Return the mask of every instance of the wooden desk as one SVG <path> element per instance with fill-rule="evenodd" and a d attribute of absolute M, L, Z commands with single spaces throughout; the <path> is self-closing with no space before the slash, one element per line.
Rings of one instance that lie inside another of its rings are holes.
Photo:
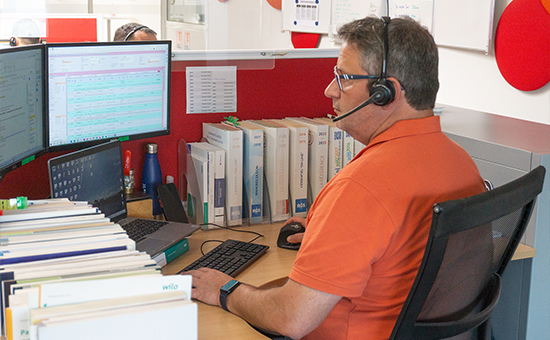
<path fill-rule="evenodd" d="M 239 281 L 258 286 L 275 279 L 287 276 L 290 272 L 293 262 L 296 256 L 296 251 L 277 248 L 276 241 L 279 231 L 284 223 L 278 223 L 271 225 L 254 225 L 250 227 L 237 227 L 236 230 L 251 230 L 262 234 L 266 236 L 253 242 L 270 246 L 268 252 L 236 277 Z M 198 338 L 206 340 L 217 339 L 264 340 L 267 339 L 255 331 L 244 321 L 238 317 L 218 307 L 209 306 L 198 301 Z M 189 251 L 162 268 L 162 273 L 166 275 L 174 274 L 201 256 L 200 247 L 205 240 L 221 240 L 232 239 L 248 241 L 253 239 L 256 235 L 231 231 L 222 229 L 204 231 L 200 230 L 194 233 L 189 239 Z M 536 249 L 520 244 L 512 260 L 519 260 L 533 257 Z M 217 246 L 220 243 L 212 242 L 204 245 L 203 249 L 205 253 Z"/>
<path fill-rule="evenodd" d="M 532 258 L 535 256 L 535 249 L 531 247 L 524 244 L 520 243 L 517 248 L 512 259 L 513 260 L 518 260 Z"/>
<path fill-rule="evenodd" d="M 282 277 L 288 276 L 297 252 L 277 247 L 276 242 L 282 223 L 262 225 L 254 225 L 250 227 L 237 227 L 236 230 L 251 230 L 262 234 L 266 237 L 256 239 L 255 243 L 264 244 L 270 247 L 267 253 L 238 275 L 236 279 L 255 286 L 259 286 L 269 281 Z M 209 306 L 198 301 L 198 339 L 216 339 L 265 340 L 266 338 L 254 330 L 244 321 L 238 317 L 218 307 Z M 189 251 L 162 268 L 162 273 L 167 275 L 176 273 L 197 259 L 201 256 L 200 247 L 203 241 L 216 239 L 222 241 L 229 239 L 248 241 L 254 239 L 256 235 L 220 229 L 215 230 L 197 231 L 189 238 Z M 217 246 L 220 243 L 212 242 L 204 245 L 203 249 L 205 253 Z"/>

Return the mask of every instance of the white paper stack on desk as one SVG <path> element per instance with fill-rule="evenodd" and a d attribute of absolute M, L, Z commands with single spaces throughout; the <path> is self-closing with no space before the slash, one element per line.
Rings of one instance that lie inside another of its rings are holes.
<path fill-rule="evenodd" d="M 2 211 L 0 218 L 0 288 L 1 294 L 0 307 L 1 333 L 9 339 L 30 339 L 31 310 L 38 307 L 37 297 L 45 298 L 43 288 L 48 285 L 86 284 L 77 291 L 66 286 L 57 297 L 68 297 L 67 304 L 84 303 L 66 315 L 48 314 L 47 310 L 32 313 L 36 320 L 36 339 L 83 339 L 91 333 L 98 339 L 118 338 L 104 333 L 88 332 L 86 326 L 92 324 L 92 329 L 106 330 L 111 328 L 111 335 L 121 331 L 127 334 L 137 331 L 144 335 L 149 333 L 142 328 L 146 325 L 161 324 L 169 333 L 172 326 L 165 322 L 166 314 L 182 317 L 190 298 L 190 280 L 188 293 L 172 295 L 137 298 L 132 302 L 118 299 L 133 291 L 137 295 L 157 294 L 163 289 L 149 289 L 141 283 L 149 277 L 162 280 L 160 268 L 148 254 L 135 250 L 135 244 L 118 224 L 112 223 L 101 212 L 84 202 L 72 202 L 63 199 L 38 201 L 27 209 Z M 100 288 L 100 282 L 115 280 L 124 281 L 124 288 Z M 181 290 L 173 287 L 186 285 L 164 283 L 165 291 Z M 95 300 L 105 300 L 100 306 L 83 304 Z M 108 321 L 119 320 L 114 324 L 101 324 Z M 146 314 L 153 317 L 145 323 Z M 52 306 L 51 302 L 40 307 Z M 59 337 L 58 330 L 66 337 Z M 196 334 L 196 322 L 194 328 Z"/>
<path fill-rule="evenodd" d="M 71 202 L 65 199 L 60 199 L 58 203 L 30 205 L 27 209 L 3 211 L 0 217 L 0 265 L 25 262 L 118 250 L 135 250 L 135 244 L 121 227 L 111 222 L 96 208 L 90 206 L 85 202 Z M 50 199 L 45 202 L 52 202 Z"/>
<path fill-rule="evenodd" d="M 182 275 L 169 276 L 130 277 L 122 278 L 53 283 L 35 284 L 28 288 L 17 291 L 10 296 L 10 307 L 6 309 L 7 329 L 8 339 L 128 339 L 197 339 L 197 305 L 190 301 L 191 289 L 191 277 Z"/>

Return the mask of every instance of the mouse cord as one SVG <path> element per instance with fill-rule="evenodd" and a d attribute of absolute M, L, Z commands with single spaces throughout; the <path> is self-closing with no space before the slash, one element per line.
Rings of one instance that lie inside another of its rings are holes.
<path fill-rule="evenodd" d="M 252 234 L 257 235 L 256 237 L 249 241 L 247 243 L 251 243 L 258 239 L 262 237 L 264 237 L 264 235 L 253 231 L 247 230 L 238 230 L 230 227 L 222 226 L 217 224 L 211 223 L 206 223 L 204 224 L 200 224 L 200 226 L 212 225 L 213 226 L 223 229 L 225 229 L 236 232 L 248 233 Z M 207 240 L 202 243 L 200 248 L 202 256 L 206 254 L 203 251 L 203 245 L 207 243 L 213 242 L 217 242 L 222 243 L 225 241 L 217 240 Z"/>

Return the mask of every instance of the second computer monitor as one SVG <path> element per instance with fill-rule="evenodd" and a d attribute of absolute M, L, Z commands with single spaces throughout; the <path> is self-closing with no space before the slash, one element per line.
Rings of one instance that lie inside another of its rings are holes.
<path fill-rule="evenodd" d="M 46 145 L 44 115 L 44 50 L 42 45 L 30 45 L 32 46 L 14 47 L 0 49 L 0 181 L 6 173 L 33 160 L 37 157 L 45 153 Z"/>
<path fill-rule="evenodd" d="M 51 44 L 46 45 L 47 84 L 48 140 L 49 150 L 68 149 L 99 143 L 107 139 L 129 140 L 169 134 L 171 41 L 137 41 L 116 43 L 85 43 Z"/>

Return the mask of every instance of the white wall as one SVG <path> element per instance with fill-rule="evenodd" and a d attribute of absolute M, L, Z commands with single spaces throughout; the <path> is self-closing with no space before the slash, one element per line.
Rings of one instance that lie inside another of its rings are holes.
<path fill-rule="evenodd" d="M 440 54 L 440 82 L 441 86 L 437 99 L 438 103 L 445 104 L 477 110 L 546 124 L 550 124 L 550 83 L 538 90 L 527 92 L 517 90 L 508 84 L 499 72 L 494 55 L 485 56 L 483 53 L 471 52 L 446 48 L 439 48 Z"/>
<path fill-rule="evenodd" d="M 161 1 L 167 0 L 93 0 L 93 13 L 99 14 L 103 14 L 105 19 L 103 25 L 103 36 L 97 39 L 104 41 L 111 41 L 115 31 L 118 27 L 126 23 L 133 21 L 146 25 L 155 31 L 160 38 L 161 34 Z M 73 13 L 77 14 L 88 13 L 88 1 L 84 0 L 32 0 L 35 1 L 41 1 L 45 3 L 47 13 Z M 111 28 L 110 33 L 108 30 L 108 19 L 111 23 Z M 16 0 L 7 0 L 11 2 Z"/>
<path fill-rule="evenodd" d="M 525 92 L 517 90 L 508 84 L 498 70 L 493 50 L 487 55 L 482 52 L 440 47 L 440 81 L 441 85 L 437 100 L 440 104 L 457 106 L 546 124 L 550 124 L 550 83 L 537 91 Z M 270 7 L 265 0 L 250 0 L 246 1 L 230 0 L 222 4 L 216 0 L 207 0 L 211 5 L 209 10 L 216 15 L 227 12 L 227 20 L 212 20 L 206 28 L 207 35 L 214 31 L 221 35 L 205 49 L 259 49 L 264 48 L 279 49 L 292 48 L 289 32 L 281 32 L 281 12 Z M 494 32 L 496 30 L 500 16 L 511 0 L 495 0 Z M 319 47 L 326 48 L 335 47 L 334 43 L 328 36 L 323 35 Z M 181 25 L 176 25 L 167 30 L 169 39 L 175 37 L 174 27 L 181 30 Z"/>
<path fill-rule="evenodd" d="M 282 31 L 281 11 L 273 8 L 264 0 L 230 0 L 223 2 L 216 0 L 205 0 L 206 4 L 205 15 L 205 25 L 186 24 L 174 22 L 167 22 L 167 38 L 174 40 L 178 34 L 189 34 L 190 38 L 189 44 L 180 48 L 175 43 L 176 49 L 206 49 L 210 50 L 233 49 L 253 49 L 276 48 L 288 49 L 293 48 L 291 43 L 290 34 Z"/>
<path fill-rule="evenodd" d="M 438 103 L 467 108 L 546 124 L 550 124 L 550 83 L 538 90 L 527 92 L 517 90 L 508 84 L 499 72 L 493 50 L 488 55 L 478 52 L 440 47 L 440 80 L 441 86 L 437 99 Z M 512 0 L 495 0 L 495 7 L 494 32 L 496 31 L 498 20 L 505 8 Z"/>
<path fill-rule="evenodd" d="M 482 111 L 546 124 L 550 124 L 550 83 L 537 91 L 525 92 L 514 89 L 504 80 L 499 71 L 492 51 L 487 55 L 480 52 L 440 47 L 440 78 L 441 86 L 437 99 L 438 103 Z M 176 42 L 178 32 L 191 32 L 191 49 L 206 49 L 210 50 L 231 49 L 293 49 L 289 32 L 283 32 L 281 11 L 273 8 L 264 0 L 230 0 L 223 2 L 216 0 L 206 0 L 211 20 L 203 27 L 191 26 L 170 22 L 166 24 L 166 38 L 174 40 L 174 48 L 178 49 Z M 115 29 L 126 22 L 137 21 L 149 26 L 161 36 L 161 0 L 94 0 L 94 13 L 101 13 L 112 19 L 110 37 L 104 23 L 104 40 L 112 39 Z M 87 13 L 87 0 L 31 0 L 35 5 L 44 1 L 47 13 Z M 20 10 L 21 1 L 11 0 L 0 0 L 0 12 L 12 12 Z M 498 20 L 505 8 L 512 0 L 495 0 L 494 32 L 498 24 Z M 321 37 L 320 48 L 335 47 L 334 42 L 326 35 Z"/>
<path fill-rule="evenodd" d="M 111 29 L 109 42 L 112 40 L 115 30 L 122 25 L 129 22 L 138 22 L 149 27 L 155 31 L 160 39 L 161 35 L 161 1 L 168 1 L 166 0 L 93 0 L 93 9 L 94 13 L 102 13 L 107 18 L 111 18 Z M 47 0 L 51 2 L 53 1 L 64 2 L 63 0 Z"/>

